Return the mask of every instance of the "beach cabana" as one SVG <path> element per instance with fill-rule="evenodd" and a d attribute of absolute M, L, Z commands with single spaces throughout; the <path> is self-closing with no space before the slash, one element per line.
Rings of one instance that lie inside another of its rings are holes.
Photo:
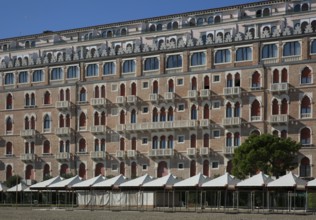
<path fill-rule="evenodd" d="M 265 207 L 267 207 L 265 195 L 267 190 L 266 188 L 267 184 L 273 181 L 273 179 L 267 175 L 262 172 L 259 172 L 259 173 L 249 178 L 238 183 L 237 184 L 236 186 L 238 194 L 237 195 L 237 209 L 242 208 L 246 209 L 250 209 L 252 211 L 256 210 L 259 212 L 260 210 L 264 210 Z"/>
<path fill-rule="evenodd" d="M 153 207 L 153 208 L 157 208 L 158 211 L 162 207 L 169 207 L 173 206 L 173 198 L 172 193 L 173 193 L 172 189 L 174 184 L 180 181 L 180 180 L 176 178 L 177 177 L 171 174 L 166 175 L 166 176 L 155 179 L 147 183 L 143 184 L 142 188 L 141 186 L 143 192 L 149 192 L 153 194 L 153 199 L 147 197 L 145 202 L 144 200 L 145 206 L 146 208 Z"/>
<path fill-rule="evenodd" d="M 267 184 L 268 192 L 268 205 L 269 209 L 279 210 L 287 209 L 289 212 L 293 210 L 300 209 L 306 209 L 306 198 L 305 187 L 308 182 L 300 178 L 291 172 Z"/>
<path fill-rule="evenodd" d="M 185 207 L 188 212 L 192 206 L 194 209 L 192 210 L 196 211 L 198 205 L 202 205 L 202 198 L 200 193 L 199 193 L 201 185 L 210 179 L 200 173 L 196 175 L 184 180 L 178 182 L 173 185 L 173 207 L 181 207 Z"/>
<path fill-rule="evenodd" d="M 72 204 L 73 207 L 74 198 L 74 194 L 72 188 L 73 185 L 78 183 L 82 181 L 82 178 L 77 175 L 71 178 L 63 180 L 50 185 L 47 187 L 48 189 L 56 191 L 56 197 L 57 197 L 56 201 L 56 205 L 65 204 Z M 71 202 L 70 200 L 71 198 Z"/>
<path fill-rule="evenodd" d="M 122 205 L 120 192 L 118 190 L 119 185 L 125 182 L 126 181 L 126 177 L 121 174 L 117 176 L 100 182 L 93 185 L 92 188 L 95 191 L 99 191 L 101 197 L 99 205 L 110 208 L 114 206 L 119 207 Z"/>
<path fill-rule="evenodd" d="M 228 173 L 225 173 L 225 174 L 214 179 L 206 182 L 202 184 L 202 196 L 204 201 L 205 207 L 211 208 L 211 211 L 214 207 L 218 210 L 219 210 L 223 207 L 226 212 L 226 207 L 230 207 L 235 208 L 237 204 L 236 198 L 235 191 L 236 184 L 240 182 L 241 181 Z"/>
<path fill-rule="evenodd" d="M 122 193 L 121 192 L 122 199 L 124 203 L 123 204 L 125 207 L 125 209 L 131 210 L 133 207 L 137 209 L 143 206 L 144 202 L 144 198 L 146 198 L 151 195 L 149 195 L 145 192 L 140 191 L 142 185 L 151 181 L 152 181 L 153 178 L 147 174 L 146 174 L 142 176 L 125 182 L 121 184 L 120 185 L 119 187 Z"/>
<path fill-rule="evenodd" d="M 107 179 L 102 175 L 100 175 L 93 178 L 77 183 L 72 186 L 72 189 L 76 191 L 77 195 L 77 204 L 80 206 L 86 206 L 91 205 L 91 207 L 96 205 L 99 204 L 100 204 L 102 196 L 100 196 L 100 193 L 95 192 L 92 187 L 94 185 L 101 182 L 105 181 Z"/>

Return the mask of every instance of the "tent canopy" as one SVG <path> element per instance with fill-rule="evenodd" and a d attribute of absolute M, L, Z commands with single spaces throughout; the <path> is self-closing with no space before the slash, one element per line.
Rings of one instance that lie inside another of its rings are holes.
<path fill-rule="evenodd" d="M 93 185 L 103 181 L 107 179 L 102 175 L 98 175 L 100 176 L 97 176 L 93 178 L 77 183 L 72 186 L 73 189 L 90 189 Z"/>
<path fill-rule="evenodd" d="M 184 180 L 178 182 L 173 185 L 175 188 L 182 187 L 199 187 L 208 180 L 208 177 L 203 175 L 200 173 L 196 175 Z"/>
<path fill-rule="evenodd" d="M 48 186 L 53 184 L 56 183 L 57 183 L 63 180 L 63 178 L 59 176 L 55 177 L 41 182 L 35 184 L 31 186 L 30 187 L 31 190 L 46 190 Z"/>
<path fill-rule="evenodd" d="M 222 188 L 233 188 L 237 185 L 236 184 L 240 182 L 241 181 L 228 173 L 225 173 L 225 174 L 212 180 L 206 182 L 202 184 L 202 187 Z"/>
<path fill-rule="evenodd" d="M 4 192 L 9 188 L 7 186 L 2 183 L 0 183 L 0 192 Z"/>
<path fill-rule="evenodd" d="M 143 188 L 172 188 L 172 186 L 176 183 L 180 181 L 176 178 L 177 177 L 171 174 L 169 174 L 165 176 L 151 181 L 142 185 Z"/>
<path fill-rule="evenodd" d="M 153 178 L 147 174 L 146 174 L 142 176 L 128 181 L 121 184 L 120 185 L 119 187 L 122 188 L 139 187 L 148 182 L 152 181 Z"/>
<path fill-rule="evenodd" d="M 73 185 L 82 181 L 82 178 L 77 175 L 71 178 L 67 179 L 66 179 L 56 183 L 50 185 L 46 188 L 52 189 L 59 190 L 71 188 L 72 186 Z"/>
<path fill-rule="evenodd" d="M 21 192 L 28 188 L 28 186 L 24 183 L 23 182 L 19 183 L 19 184 L 12 187 L 7 190 L 7 192 Z"/>
<path fill-rule="evenodd" d="M 238 183 L 237 182 L 237 187 L 263 187 L 267 185 L 269 183 L 273 181 L 274 180 L 267 175 L 261 172 L 259 172 L 259 173 L 253 176 L 248 179 L 242 181 Z"/>
<path fill-rule="evenodd" d="M 267 187 L 269 188 L 276 187 L 283 187 L 300 188 L 305 188 L 307 181 L 304 180 L 298 177 L 291 172 L 289 172 L 289 173 L 269 183 L 268 183 Z"/>
<path fill-rule="evenodd" d="M 312 180 L 307 183 L 307 187 L 311 187 L 315 188 L 316 186 L 316 179 Z"/>
<path fill-rule="evenodd" d="M 94 188 L 105 188 L 110 189 L 121 184 L 126 181 L 126 177 L 121 174 L 117 176 L 97 183 L 92 186 Z"/>

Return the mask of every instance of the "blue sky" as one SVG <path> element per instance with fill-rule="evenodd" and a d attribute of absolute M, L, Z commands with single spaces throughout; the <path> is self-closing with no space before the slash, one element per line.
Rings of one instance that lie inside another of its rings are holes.
<path fill-rule="evenodd" d="M 45 30 L 57 31 L 83 27 L 137 19 L 173 14 L 185 12 L 240 4 L 259 1 L 257 0 L 224 0 L 220 1 L 216 0 L 27 0 L 18 0 L 10 1 L 6 0 L 1 2 L 1 11 L 0 16 L 1 24 L 0 39 L 19 36 L 41 33 Z"/>

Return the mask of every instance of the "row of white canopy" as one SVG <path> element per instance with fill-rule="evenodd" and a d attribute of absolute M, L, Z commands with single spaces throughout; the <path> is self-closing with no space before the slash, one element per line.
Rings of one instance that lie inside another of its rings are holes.
<path fill-rule="evenodd" d="M 316 179 L 308 182 L 300 178 L 291 172 L 275 180 L 262 172 L 242 181 L 227 173 L 214 179 L 205 176 L 200 173 L 187 179 L 182 180 L 171 174 L 160 178 L 155 179 L 147 174 L 129 181 L 124 175 L 119 175 L 115 177 L 107 179 L 101 175 L 84 181 L 81 177 L 77 176 L 68 179 L 64 179 L 59 176 L 33 185 L 29 187 L 22 183 L 18 185 L 6 190 L 8 192 L 22 191 L 27 192 L 39 190 L 65 190 L 69 189 L 78 190 L 85 190 L 92 189 L 96 190 L 101 189 L 111 189 L 114 187 L 122 189 L 139 188 L 145 189 L 146 188 L 190 188 L 194 187 L 205 188 L 229 188 L 234 189 L 235 187 L 240 188 L 267 187 L 270 188 L 285 188 L 302 189 L 316 187 Z M 2 191 L 5 191 L 4 187 Z"/>

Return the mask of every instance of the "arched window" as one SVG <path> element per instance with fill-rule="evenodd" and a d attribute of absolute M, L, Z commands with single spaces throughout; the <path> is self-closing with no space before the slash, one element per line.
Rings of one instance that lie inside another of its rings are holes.
<path fill-rule="evenodd" d="M 261 9 L 256 11 L 256 16 L 257 18 L 262 17 L 262 10 Z"/>
<path fill-rule="evenodd" d="M 59 93 L 59 99 L 60 101 L 64 101 L 65 100 L 65 96 L 64 91 L 62 88 Z"/>
<path fill-rule="evenodd" d="M 158 112 L 157 108 L 155 108 L 153 109 L 152 118 L 153 123 L 154 122 L 158 122 Z"/>
<path fill-rule="evenodd" d="M 260 104 L 258 100 L 257 100 L 253 101 L 253 102 L 251 106 L 251 120 L 253 121 L 257 121 L 261 119 Z"/>
<path fill-rule="evenodd" d="M 100 119 L 99 114 L 100 113 L 96 112 L 94 114 L 94 126 L 98 126 L 100 122 Z"/>
<path fill-rule="evenodd" d="M 170 21 L 167 25 L 167 30 L 171 30 L 172 28 L 172 23 Z"/>
<path fill-rule="evenodd" d="M 301 46 L 299 42 L 298 41 L 294 41 L 292 42 L 288 42 L 284 44 L 283 51 L 283 56 L 296 56 L 301 55 Z"/>
<path fill-rule="evenodd" d="M 106 62 L 103 67 L 103 75 L 108 75 L 115 74 L 116 72 L 115 63 L 113 62 Z"/>
<path fill-rule="evenodd" d="M 120 96 L 125 96 L 125 84 L 121 83 L 123 84 L 120 84 Z"/>
<path fill-rule="evenodd" d="M 61 114 L 59 117 L 59 128 L 63 128 L 64 126 L 64 116 Z"/>
<path fill-rule="evenodd" d="M 208 160 L 204 160 L 203 165 L 203 175 L 208 177 L 209 175 L 209 161 Z"/>
<path fill-rule="evenodd" d="M 166 122 L 166 112 L 164 107 L 163 106 L 160 110 L 160 121 L 164 122 L 165 120 Z"/>
<path fill-rule="evenodd" d="M 190 147 L 192 148 L 196 148 L 196 140 L 197 142 L 196 135 L 194 134 L 192 134 L 190 138 Z"/>
<path fill-rule="evenodd" d="M 198 18 L 197 22 L 197 26 L 202 26 L 204 22 L 204 19 L 202 18 Z"/>
<path fill-rule="evenodd" d="M 260 135 L 260 131 L 258 130 L 253 130 L 251 133 L 251 135 L 254 135 L 259 136 Z"/>
<path fill-rule="evenodd" d="M 45 140 L 43 144 L 43 154 L 50 154 L 51 150 L 50 149 L 50 142 L 47 140 Z"/>
<path fill-rule="evenodd" d="M 177 68 L 182 67 L 182 59 L 181 55 L 172 55 L 168 57 L 167 60 L 167 64 L 166 68 Z"/>
<path fill-rule="evenodd" d="M 7 73 L 5 76 L 5 82 L 4 80 L 5 84 L 4 82 L 5 85 L 10 85 L 14 84 L 14 74 L 12 73 Z"/>
<path fill-rule="evenodd" d="M 166 147 L 166 137 L 165 136 L 161 136 L 160 139 L 160 149 L 165 149 Z"/>
<path fill-rule="evenodd" d="M 308 84 L 312 83 L 312 75 L 311 70 L 307 67 L 306 67 L 302 70 L 301 75 L 301 84 Z"/>
<path fill-rule="evenodd" d="M 103 84 L 101 87 L 101 98 L 105 98 L 105 94 L 106 92 L 105 87 Z"/>
<path fill-rule="evenodd" d="M 205 76 L 204 79 L 204 89 L 209 89 L 210 88 L 209 84 L 210 80 L 209 82 L 209 76 Z"/>
<path fill-rule="evenodd" d="M 236 102 L 234 108 L 234 117 L 240 117 L 240 103 L 238 102 Z"/>
<path fill-rule="evenodd" d="M 6 120 L 6 133 L 8 134 L 12 134 L 13 130 L 13 123 L 11 117 L 8 117 Z"/>
<path fill-rule="evenodd" d="M 86 75 L 87 77 L 98 76 L 99 74 L 99 69 L 97 64 L 89 64 L 87 67 L 86 71 Z"/>
<path fill-rule="evenodd" d="M 136 112 L 134 108 L 131 113 L 131 123 L 136 123 Z"/>
<path fill-rule="evenodd" d="M 70 66 L 69 68 L 68 66 L 67 73 L 67 78 L 69 79 L 73 78 L 77 78 L 78 76 L 78 67 L 76 66 Z"/>
<path fill-rule="evenodd" d="M 308 96 L 304 96 L 302 100 L 301 101 L 301 118 L 310 118 L 311 116 L 311 101 L 309 97 Z"/>
<path fill-rule="evenodd" d="M 222 63 L 231 62 L 231 54 L 229 49 L 226 49 L 222 50 L 217 50 L 215 53 L 215 63 Z"/>
<path fill-rule="evenodd" d="M 196 105 L 192 105 L 191 110 L 191 120 L 197 120 L 197 109 Z"/>
<path fill-rule="evenodd" d="M 133 179 L 137 177 L 137 166 L 136 162 L 132 162 L 131 165 L 131 179 Z"/>
<path fill-rule="evenodd" d="M 251 83 L 252 88 L 259 88 L 261 87 L 260 82 L 260 74 L 256 71 L 255 71 L 252 76 L 252 85 Z"/>
<path fill-rule="evenodd" d="M 281 82 L 284 83 L 288 82 L 288 76 L 287 69 L 283 68 L 285 69 L 282 69 L 281 76 Z"/>
<path fill-rule="evenodd" d="M 83 179 L 85 179 L 86 173 L 86 167 L 84 163 L 80 163 L 79 168 L 79 176 Z"/>
<path fill-rule="evenodd" d="M 102 163 L 97 163 L 95 166 L 95 177 L 100 175 L 104 175 L 104 164 Z"/>
<path fill-rule="evenodd" d="M 276 100 L 275 98 L 272 102 L 272 115 L 278 115 L 279 113 L 279 106 L 277 98 Z"/>
<path fill-rule="evenodd" d="M 50 166 L 47 164 L 45 164 L 43 168 L 43 180 L 45 180 L 50 177 Z"/>
<path fill-rule="evenodd" d="M 79 130 L 85 130 L 86 128 L 86 116 L 84 112 L 81 112 L 80 116 L 79 117 Z"/>
<path fill-rule="evenodd" d="M 174 92 L 174 83 L 172 79 L 171 78 L 168 82 L 168 92 Z"/>
<path fill-rule="evenodd" d="M 306 28 L 308 24 L 309 23 L 305 21 L 301 23 L 301 32 L 304 33 L 305 33 Z"/>
<path fill-rule="evenodd" d="M 94 98 L 99 98 L 100 94 L 99 86 L 95 86 L 94 93 Z"/>
<path fill-rule="evenodd" d="M 80 91 L 79 100 L 81 102 L 85 102 L 87 99 L 86 95 L 86 91 L 85 88 L 82 87 Z"/>
<path fill-rule="evenodd" d="M 11 94 L 10 93 L 7 95 L 6 102 L 6 109 L 12 109 L 13 107 L 13 98 Z"/>
<path fill-rule="evenodd" d="M 263 14 L 263 17 L 271 15 L 270 14 L 270 9 L 269 8 L 265 8 L 263 11 L 262 16 Z"/>
<path fill-rule="evenodd" d="M 203 110 L 203 119 L 209 119 L 210 113 L 209 115 L 210 111 L 209 106 L 208 104 L 205 104 Z"/>
<path fill-rule="evenodd" d="M 41 70 L 35 70 L 33 73 L 32 81 L 35 82 L 42 82 L 43 80 L 43 71 Z"/>
<path fill-rule="evenodd" d="M 131 141 L 131 150 L 136 150 L 137 142 L 137 141 L 136 137 L 133 137 Z"/>
<path fill-rule="evenodd" d="M 135 61 L 133 60 L 126 60 L 125 62 L 124 60 L 123 67 L 123 73 L 130 73 L 135 72 Z"/>
<path fill-rule="evenodd" d="M 43 123 L 44 122 L 43 124 L 44 132 L 49 132 L 51 127 L 51 123 L 50 125 L 51 121 L 49 115 L 46 114 L 44 117 Z"/>
<path fill-rule="evenodd" d="M 281 138 L 285 139 L 286 137 L 287 139 L 287 131 L 286 130 L 282 130 L 281 133 Z"/>
<path fill-rule="evenodd" d="M 311 143 L 311 132 L 309 128 L 305 127 L 306 128 L 301 129 L 300 134 L 300 141 L 302 145 L 310 145 Z"/>
<path fill-rule="evenodd" d="M 239 146 L 240 144 L 240 136 L 239 132 L 235 132 L 237 133 L 234 133 L 234 146 Z"/>
<path fill-rule="evenodd" d="M 162 24 L 158 24 L 157 27 L 157 31 L 162 31 Z"/>
<path fill-rule="evenodd" d="M 196 161 L 194 160 L 193 159 L 190 163 L 190 177 L 197 175 L 196 174 Z"/>
<path fill-rule="evenodd" d="M 28 93 L 26 94 L 25 95 L 25 106 L 30 106 L 30 97 Z"/>
<path fill-rule="evenodd" d="M 44 104 L 51 104 L 51 100 L 50 93 L 49 91 L 46 91 L 44 95 Z"/>
<path fill-rule="evenodd" d="M 238 48 L 236 52 L 236 61 L 247 61 L 252 60 L 252 49 L 249 47 L 240 47 L 242 48 Z"/>
<path fill-rule="evenodd" d="M 301 10 L 301 5 L 300 4 L 296 4 L 294 7 L 293 11 L 296 12 L 300 12 Z"/>
<path fill-rule="evenodd" d="M 173 108 L 171 107 L 169 107 L 168 111 L 167 120 L 169 121 L 173 121 Z"/>
<path fill-rule="evenodd" d="M 189 21 L 189 26 L 192 27 L 196 25 L 196 22 L 194 18 L 191 18 Z"/>
<path fill-rule="evenodd" d="M 120 173 L 121 175 L 125 175 L 125 164 L 126 163 L 122 162 L 120 164 Z"/>
<path fill-rule="evenodd" d="M 125 124 L 125 114 L 124 110 L 121 110 L 120 115 L 120 124 Z"/>
<path fill-rule="evenodd" d="M 240 87 L 240 74 L 237 72 L 234 77 L 235 77 L 234 80 L 234 86 L 236 87 Z"/>
<path fill-rule="evenodd" d="M 174 30 L 178 29 L 178 25 L 179 27 L 178 22 L 174 21 L 176 22 L 173 22 L 172 26 L 173 30 Z"/>
<path fill-rule="evenodd" d="M 104 111 L 101 113 L 101 125 L 106 125 L 106 115 Z"/>
<path fill-rule="evenodd" d="M 208 19 L 208 24 L 213 24 L 214 20 L 213 16 L 210 16 Z"/>
<path fill-rule="evenodd" d="M 151 26 L 150 24 L 149 30 L 150 32 L 154 32 L 156 29 L 156 27 L 153 23 Z"/>
<path fill-rule="evenodd" d="M 281 103 L 281 114 L 288 114 L 288 103 L 286 98 L 284 98 Z"/>
<path fill-rule="evenodd" d="M 127 35 L 127 31 L 124 27 L 121 31 L 121 36 L 126 36 Z"/>
<path fill-rule="evenodd" d="M 217 16 L 215 16 L 214 21 L 215 25 L 217 23 L 219 23 L 221 22 L 221 18 L 218 14 Z"/>
<path fill-rule="evenodd" d="M 232 107 L 230 102 L 229 101 L 226 105 L 226 118 L 231 118 L 232 116 Z"/>
<path fill-rule="evenodd" d="M 62 164 L 60 167 L 60 176 L 64 177 L 67 173 L 69 168 L 67 164 Z"/>
<path fill-rule="evenodd" d="M 302 11 L 308 11 L 309 10 L 309 6 L 308 3 L 304 3 L 301 8 Z"/>
<path fill-rule="evenodd" d="M 23 71 L 19 73 L 19 83 L 27 83 L 28 81 L 28 72 L 27 71 Z"/>
<path fill-rule="evenodd" d="M 232 147 L 232 133 L 227 133 L 226 136 L 226 147 Z"/>
<path fill-rule="evenodd" d="M 136 95 L 137 89 L 136 84 L 134 81 L 131 85 L 131 95 L 137 96 Z"/>
<path fill-rule="evenodd" d="M 25 179 L 28 180 L 32 180 L 34 177 L 34 173 L 33 166 L 31 165 L 27 165 L 25 171 Z"/>
<path fill-rule="evenodd" d="M 203 147 L 208 148 L 209 148 L 209 134 L 204 134 L 203 139 Z"/>
<path fill-rule="evenodd" d="M 168 137 L 168 147 L 169 149 L 173 149 L 173 136 L 171 135 L 169 136 Z"/>
<path fill-rule="evenodd" d="M 156 136 L 155 135 L 152 139 L 152 149 L 158 149 L 158 137 Z"/>
<path fill-rule="evenodd" d="M 29 129 L 29 118 L 27 117 L 25 117 L 24 122 L 24 129 L 27 130 Z"/>
<path fill-rule="evenodd" d="M 300 166 L 300 177 L 310 177 L 311 175 L 311 166 L 309 158 L 305 157 L 301 159 Z"/>
<path fill-rule="evenodd" d="M 157 57 L 152 57 L 150 58 L 146 58 L 144 64 L 144 70 L 146 71 L 155 70 L 159 69 L 159 61 Z"/>
<path fill-rule="evenodd" d="M 79 152 L 81 153 L 85 153 L 86 151 L 86 141 L 83 137 L 81 140 L 80 138 L 79 145 Z"/>
<path fill-rule="evenodd" d="M 197 53 L 193 53 L 191 57 L 191 66 L 204 65 L 206 64 L 206 57 L 204 52 L 195 52 Z"/>
<path fill-rule="evenodd" d="M 5 150 L 6 155 L 12 155 L 13 153 L 13 147 L 11 142 L 7 142 L 6 145 L 6 152 Z"/>
<path fill-rule="evenodd" d="M 97 139 L 95 139 L 94 144 L 94 151 L 96 152 L 100 151 L 99 140 Z"/>

